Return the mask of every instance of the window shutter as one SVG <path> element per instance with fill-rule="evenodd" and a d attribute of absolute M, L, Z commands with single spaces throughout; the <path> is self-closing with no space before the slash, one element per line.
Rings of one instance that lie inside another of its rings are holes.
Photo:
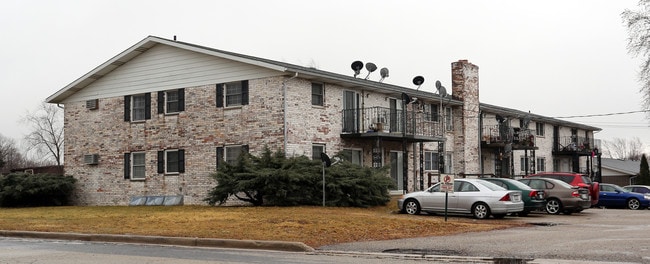
<path fill-rule="evenodd" d="M 151 119 L 151 93 L 146 93 L 145 96 L 145 119 Z"/>
<path fill-rule="evenodd" d="M 178 105 L 179 103 L 178 110 L 180 112 L 185 110 L 185 103 L 184 92 L 184 88 L 178 90 Z"/>
<path fill-rule="evenodd" d="M 219 107 L 223 107 L 224 101 L 224 89 L 223 84 L 217 84 L 216 89 L 216 106 Z"/>
<path fill-rule="evenodd" d="M 124 179 L 130 179 L 130 153 L 124 153 Z"/>
<path fill-rule="evenodd" d="M 164 114 L 164 110 L 165 100 L 164 96 L 165 92 L 161 91 L 157 93 L 158 95 L 158 103 L 157 101 L 158 114 Z"/>
<path fill-rule="evenodd" d="M 179 149 L 178 152 L 178 165 L 179 173 L 184 173 L 185 171 L 185 164 L 184 149 Z"/>
<path fill-rule="evenodd" d="M 130 102 L 131 96 L 125 96 L 124 99 L 124 121 L 130 121 Z"/>
<path fill-rule="evenodd" d="M 245 80 L 241 82 L 242 90 L 242 102 L 241 100 L 242 105 L 248 105 L 249 103 L 249 91 L 248 80 Z"/>
<path fill-rule="evenodd" d="M 157 154 L 157 173 L 164 173 L 165 171 L 165 156 L 164 158 L 165 152 L 163 151 L 158 151 Z"/>
<path fill-rule="evenodd" d="M 217 147 L 216 152 L 217 152 L 216 165 L 218 169 L 220 165 L 224 160 L 224 148 L 222 147 Z"/>

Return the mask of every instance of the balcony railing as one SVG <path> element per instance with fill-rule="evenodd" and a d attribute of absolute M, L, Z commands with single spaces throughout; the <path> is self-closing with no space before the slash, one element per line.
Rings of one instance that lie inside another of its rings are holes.
<path fill-rule="evenodd" d="M 594 139 L 592 138 L 572 136 L 567 136 L 563 137 L 560 137 L 554 145 L 554 151 L 573 152 L 590 152 L 595 149 Z"/>
<path fill-rule="evenodd" d="M 501 143 L 505 144 L 509 143 L 516 144 L 522 147 L 535 147 L 535 141 L 534 130 L 527 129 L 515 128 L 504 125 L 494 125 L 492 126 L 484 126 L 482 133 L 482 141 L 488 144 L 497 143 Z"/>
<path fill-rule="evenodd" d="M 409 111 L 380 107 L 371 107 L 369 108 L 349 109 L 343 110 L 342 114 L 343 126 L 342 132 L 346 134 L 377 133 L 415 137 L 429 137 L 431 138 L 442 137 L 442 128 L 439 121 L 440 117 L 429 112 L 417 111 Z"/>

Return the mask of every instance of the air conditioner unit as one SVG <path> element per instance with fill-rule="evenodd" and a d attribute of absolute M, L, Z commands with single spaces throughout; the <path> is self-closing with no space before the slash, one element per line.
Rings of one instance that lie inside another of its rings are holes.
<path fill-rule="evenodd" d="M 93 110 L 98 109 L 98 99 L 94 99 L 90 100 L 87 100 L 86 103 L 86 108 L 90 110 Z"/>
<path fill-rule="evenodd" d="M 87 154 L 89 155 L 84 155 L 84 164 L 90 165 L 94 165 L 98 164 L 99 155 L 97 154 Z"/>

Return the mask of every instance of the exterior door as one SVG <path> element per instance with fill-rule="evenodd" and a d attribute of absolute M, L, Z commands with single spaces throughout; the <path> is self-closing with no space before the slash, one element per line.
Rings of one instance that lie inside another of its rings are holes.
<path fill-rule="evenodd" d="M 402 132 L 401 127 L 402 119 L 401 121 L 402 109 L 401 102 L 394 98 L 391 98 L 389 103 L 390 111 L 390 116 L 389 129 L 388 129 L 391 133 L 398 132 Z"/>
<path fill-rule="evenodd" d="M 403 173 L 403 153 L 400 151 L 390 151 L 390 174 L 397 189 L 392 189 L 395 191 L 400 191 L 404 190 Z"/>
<path fill-rule="evenodd" d="M 358 108 L 359 106 L 359 94 L 353 91 L 344 91 L 343 98 L 343 132 L 355 133 L 359 132 L 360 127 L 359 122 L 360 118 L 359 117 L 360 112 Z"/>

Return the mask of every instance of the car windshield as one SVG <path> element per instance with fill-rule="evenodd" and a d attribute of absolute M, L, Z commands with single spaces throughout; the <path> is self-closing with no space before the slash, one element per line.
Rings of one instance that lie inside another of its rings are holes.
<path fill-rule="evenodd" d="M 475 183 L 479 184 L 486 187 L 487 188 L 493 191 L 497 191 L 506 190 L 506 189 L 491 182 L 490 182 L 483 180 L 477 180 Z"/>
<path fill-rule="evenodd" d="M 518 188 L 523 190 L 527 190 L 532 189 L 531 187 L 519 181 L 514 180 L 512 181 L 508 181 L 513 185 L 514 185 Z"/>
<path fill-rule="evenodd" d="M 592 183 L 590 179 L 590 178 L 585 175 L 584 175 L 580 177 L 582 178 L 582 179 L 585 184 L 590 184 Z"/>
<path fill-rule="evenodd" d="M 573 188 L 573 186 L 563 181 L 559 180 L 555 180 L 551 182 L 564 186 L 566 188 Z"/>
<path fill-rule="evenodd" d="M 617 191 L 626 193 L 630 192 L 630 191 L 623 188 L 619 186 L 615 185 L 611 185 L 611 187 L 615 189 Z"/>

